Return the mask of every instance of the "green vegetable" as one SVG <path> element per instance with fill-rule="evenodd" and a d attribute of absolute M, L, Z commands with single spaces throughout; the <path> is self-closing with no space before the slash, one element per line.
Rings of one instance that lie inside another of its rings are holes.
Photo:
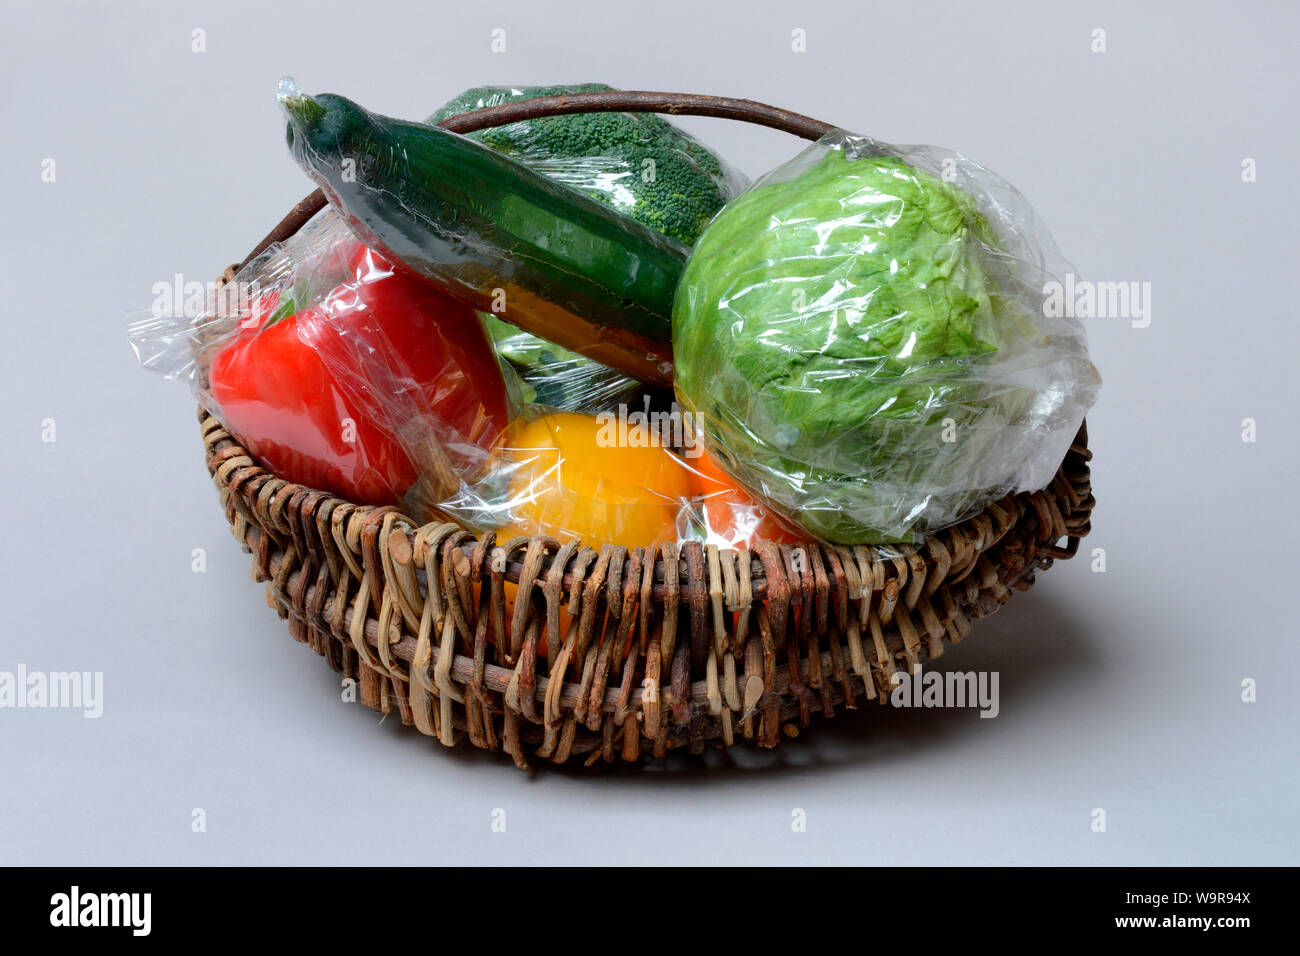
<path fill-rule="evenodd" d="M 706 223 L 734 193 L 734 184 L 728 177 L 719 158 L 685 132 L 653 114 L 595 113 L 550 117 L 518 122 L 473 133 L 468 136 L 588 195 L 664 235 L 687 244 L 693 243 Z M 518 370 L 530 400 L 564 410 L 590 411 L 631 394 L 634 384 L 606 367 L 492 318 L 487 321 L 501 354 Z M 460 93 L 427 120 L 434 125 L 455 115 L 518 100 L 570 93 L 613 90 L 603 83 L 556 86 L 511 87 L 478 87 Z M 653 168 L 653 178 L 642 174 Z"/>
<path fill-rule="evenodd" d="M 578 189 L 672 239 L 690 246 L 710 219 L 733 194 L 720 159 L 685 132 L 655 114 L 591 113 L 533 119 L 475 132 L 468 136 Z M 612 90 L 602 83 L 561 86 L 506 88 L 481 87 L 467 90 L 440 108 L 428 121 L 434 124 L 461 113 L 513 101 L 569 93 Z"/>
<path fill-rule="evenodd" d="M 286 81 L 281 92 L 292 153 L 366 244 L 482 312 L 504 303 L 504 317 L 518 326 L 643 381 L 665 383 L 671 380 L 671 302 L 687 250 L 594 200 L 468 138 L 433 127 L 371 114 L 350 100 L 334 95 L 306 96 Z"/>
<path fill-rule="evenodd" d="M 609 368 L 517 328 L 491 314 L 480 313 L 498 355 L 510 364 L 518 374 L 522 388 L 522 398 L 529 403 L 567 411 L 593 413 L 609 409 L 622 402 L 631 404 L 641 388 L 638 382 Z"/>
<path fill-rule="evenodd" d="M 985 459 L 999 427 L 1024 407 L 1029 393 L 1008 389 L 993 395 L 983 384 L 982 365 L 1001 345 L 1001 335 L 1018 321 L 982 265 L 980 244 L 997 245 L 972 196 L 892 156 L 849 157 L 838 147 L 794 178 L 758 186 L 730 203 L 701 235 L 683 276 L 673 313 L 678 395 L 698 415 L 707 440 L 739 481 L 773 501 L 815 536 L 842 543 L 900 542 L 925 525 L 947 523 L 980 506 Z"/>

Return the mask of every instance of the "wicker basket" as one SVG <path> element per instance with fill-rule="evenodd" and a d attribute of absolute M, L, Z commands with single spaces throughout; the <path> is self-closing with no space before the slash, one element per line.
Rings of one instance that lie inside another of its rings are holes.
<path fill-rule="evenodd" d="M 359 505 L 280 479 L 263 468 L 211 413 L 200 410 L 207 462 L 235 537 L 254 555 L 254 574 L 295 639 L 307 644 L 356 687 L 360 701 L 453 747 L 464 736 L 476 747 L 505 751 L 521 769 L 538 760 L 634 761 L 684 746 L 692 753 L 748 739 L 770 748 L 820 714 L 874 700 L 885 703 L 895 669 L 917 667 L 969 633 L 972 620 L 990 614 L 1056 559 L 1071 557 L 1088 531 L 1092 506 L 1085 424 L 1047 489 L 1004 498 L 969 520 L 929 536 L 919 546 L 758 545 L 753 552 L 733 552 L 695 543 L 642 548 L 580 546 L 540 536 L 497 542 L 491 532 L 479 538 L 453 523 L 419 525 L 395 509 Z M 750 101 L 673 94 L 620 92 L 583 94 L 519 102 L 459 116 L 443 125 L 460 133 L 530 117 L 596 110 L 686 113 L 742 119 L 814 139 L 831 128 L 823 123 Z M 248 257 L 295 232 L 325 202 L 318 192 L 300 203 Z M 505 582 L 519 585 L 509 614 Z"/>

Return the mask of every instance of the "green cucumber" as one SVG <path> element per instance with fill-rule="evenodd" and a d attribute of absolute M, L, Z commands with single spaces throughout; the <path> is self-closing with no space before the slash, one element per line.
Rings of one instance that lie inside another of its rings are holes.
<path fill-rule="evenodd" d="M 375 115 L 337 95 L 309 96 L 284 87 L 279 98 L 288 118 L 288 140 L 294 158 L 321 187 L 363 242 L 473 307 L 498 314 L 519 327 L 648 383 L 671 383 L 671 313 L 674 293 L 689 250 L 593 199 L 475 141 L 439 128 Z"/>

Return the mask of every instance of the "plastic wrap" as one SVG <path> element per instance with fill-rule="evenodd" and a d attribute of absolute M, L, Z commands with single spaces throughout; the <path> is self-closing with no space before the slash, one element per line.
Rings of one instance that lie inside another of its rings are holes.
<path fill-rule="evenodd" d="M 800 540 L 798 532 L 741 489 L 717 466 L 675 412 L 654 413 L 648 403 L 637 409 L 621 408 L 594 415 L 534 409 L 511 424 L 492 466 L 480 481 L 464 483 L 458 493 L 440 504 L 440 511 L 478 530 L 494 529 L 500 541 L 518 535 L 546 534 L 563 542 L 575 540 L 597 547 L 608 543 L 631 548 L 694 540 L 730 548 L 746 548 L 759 538 L 780 541 Z"/>
<path fill-rule="evenodd" d="M 744 176 L 689 134 L 656 114 L 589 113 L 524 120 L 468 134 L 471 138 L 520 161 L 551 178 L 583 192 L 659 232 L 689 247 L 715 213 L 748 184 Z M 520 100 L 560 94 L 613 90 L 603 83 L 539 87 L 478 87 L 463 92 L 434 113 L 428 121 L 435 124 L 457 114 Z"/>
<path fill-rule="evenodd" d="M 588 113 L 525 120 L 479 131 L 468 136 L 598 200 L 667 237 L 691 246 L 711 217 L 747 185 L 747 179 L 694 137 L 656 114 Z M 505 326 L 499 319 L 486 321 L 502 356 L 511 362 L 523 380 L 526 398 L 562 410 L 593 412 L 636 399 L 636 381 L 528 332 Z M 458 114 L 520 100 L 560 94 L 613 90 L 603 83 L 554 86 L 477 87 L 459 94 L 428 118 L 433 125 Z"/>
<path fill-rule="evenodd" d="M 717 457 L 705 448 L 701 438 L 697 434 L 688 449 L 693 496 L 683 511 L 678 525 L 682 539 L 699 541 L 722 548 L 746 550 L 760 540 L 791 544 L 806 540 L 808 536 L 786 517 L 739 485 L 719 463 Z"/>
<path fill-rule="evenodd" d="M 498 313 L 512 324 L 646 382 L 667 383 L 671 372 L 671 314 L 674 292 L 688 253 L 687 247 L 510 157 L 463 136 L 423 124 L 379 116 L 336 94 L 308 96 L 284 79 L 279 98 L 288 122 L 287 135 L 293 156 L 366 245 L 478 311 Z"/>
<path fill-rule="evenodd" d="M 283 245 L 273 246 L 226 285 L 240 294 L 216 294 L 195 314 L 156 314 L 132 325 L 128 336 L 142 365 L 189 383 L 196 394 L 267 467 L 280 477 L 368 504 L 402 504 L 412 515 L 425 516 L 463 481 L 481 476 L 511 415 L 503 373 L 478 315 L 427 284 L 395 273 L 386 261 L 355 240 L 332 209 L 326 209 Z"/>
<path fill-rule="evenodd" d="M 1069 270 L 1027 202 L 1005 181 L 959 154 L 932 147 L 895 147 L 836 131 L 754 184 L 716 217 L 699 239 L 679 286 L 673 313 L 677 395 L 728 474 L 818 538 L 841 543 L 900 542 L 964 519 L 1008 492 L 1040 489 L 1049 483 L 1100 387 L 1080 324 L 1044 310 L 1045 284 Z"/>
<path fill-rule="evenodd" d="M 522 400 L 529 404 L 564 411 L 595 413 L 624 404 L 632 404 L 643 389 L 641 383 L 606 366 L 519 329 L 492 315 L 484 313 L 482 318 L 499 356 L 515 371 L 520 382 Z"/>
<path fill-rule="evenodd" d="M 631 443 L 618 433 L 617 417 L 537 411 L 514 422 L 500 446 L 497 460 L 483 480 L 463 486 L 459 494 L 441 503 L 441 510 L 471 527 L 496 530 L 499 541 L 518 535 L 546 534 L 561 540 L 580 540 L 598 547 L 605 543 L 637 548 L 679 538 L 678 521 L 693 494 L 690 471 L 684 461 L 661 444 Z"/>

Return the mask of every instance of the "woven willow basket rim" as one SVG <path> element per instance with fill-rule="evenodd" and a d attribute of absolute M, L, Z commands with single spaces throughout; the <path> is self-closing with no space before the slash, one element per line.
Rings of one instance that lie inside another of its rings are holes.
<path fill-rule="evenodd" d="M 862 699 L 885 703 L 895 670 L 916 668 L 969 634 L 972 620 L 991 613 L 1034 581 L 1034 572 L 1075 554 L 1093 509 L 1085 422 L 1047 489 L 1003 497 L 979 514 L 910 545 L 848 546 L 758 543 L 750 553 L 693 542 L 646 547 L 589 546 L 538 535 L 497 542 L 493 532 L 478 536 L 450 521 L 420 524 L 393 507 L 361 505 L 279 478 L 261 466 L 210 410 L 198 409 L 207 461 L 233 534 L 254 557 L 254 575 L 295 639 L 308 644 L 357 689 L 361 702 L 451 746 L 466 738 L 476 747 L 504 751 L 523 769 L 532 758 L 559 763 L 586 754 L 588 763 L 638 760 L 684 746 L 692 753 L 751 739 L 768 748 L 837 707 L 855 708 Z M 599 110 L 687 113 L 741 119 L 816 139 L 832 126 L 752 101 L 679 94 L 612 91 L 520 101 L 455 117 L 443 125 L 461 132 L 537 116 Z M 243 262 L 296 232 L 325 202 L 319 191 L 298 204 Z M 506 600 L 506 583 L 518 589 L 512 607 Z"/>

